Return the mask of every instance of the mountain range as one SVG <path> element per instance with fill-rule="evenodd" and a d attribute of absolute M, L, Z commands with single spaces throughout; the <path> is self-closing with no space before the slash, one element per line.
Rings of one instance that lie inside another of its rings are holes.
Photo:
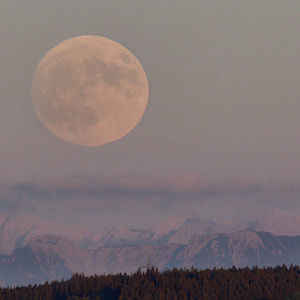
<path fill-rule="evenodd" d="M 124 229 L 109 227 L 92 233 L 74 228 L 61 226 L 29 215 L 18 215 L 12 216 L 0 215 L 0 285 L 23 285 L 44 282 L 62 278 L 66 279 L 76 272 L 89 275 L 94 274 L 126 272 L 131 273 L 149 266 L 154 266 L 160 270 L 176 268 L 210 268 L 219 267 L 228 268 L 234 265 L 238 267 L 253 266 L 272 266 L 284 264 L 300 264 L 300 220 L 279 210 L 274 210 L 267 213 L 263 218 L 251 223 L 221 222 L 193 219 L 156 224 L 146 229 Z"/>

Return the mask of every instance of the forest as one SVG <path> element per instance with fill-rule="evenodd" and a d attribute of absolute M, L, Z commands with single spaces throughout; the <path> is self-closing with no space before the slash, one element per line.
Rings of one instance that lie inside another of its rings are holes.
<path fill-rule="evenodd" d="M 144 272 L 140 270 L 133 274 L 115 274 L 87 276 L 80 274 L 75 274 L 68 280 L 54 281 L 50 283 L 46 282 L 45 284 L 22 287 L 8 287 L 0 289 L 0 299 L 6 299 L 15 300 L 19 299 L 42 300 L 84 300 L 88 299 L 101 300 L 125 300 L 135 299 L 148 300 L 153 299 L 157 300 L 214 299 L 242 299 L 246 300 L 261 299 L 300 299 L 300 267 L 291 265 L 290 267 L 283 265 L 282 266 L 262 268 L 255 267 L 238 269 L 234 267 L 227 269 L 208 269 L 204 270 L 190 269 L 178 269 L 168 270 L 161 272 L 154 268 L 149 269 Z"/>

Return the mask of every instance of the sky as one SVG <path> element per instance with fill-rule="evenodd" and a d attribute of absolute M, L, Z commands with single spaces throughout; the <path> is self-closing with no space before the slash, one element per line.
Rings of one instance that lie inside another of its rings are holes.
<path fill-rule="evenodd" d="M 0 5 L 0 36 L 1 40 L 0 63 L 0 210 L 6 213 L 28 212 L 63 224 L 85 226 L 91 229 L 107 226 L 139 227 L 148 226 L 159 220 L 200 217 L 215 219 L 253 219 L 270 209 L 278 207 L 294 213 L 300 213 L 300 117 L 299 85 L 300 71 L 300 1 L 282 1 L 276 0 L 254 1 L 231 0 L 227 1 L 131 0 L 124 1 L 90 0 L 26 0 L 3 0 Z M 77 146 L 58 139 L 46 130 L 35 115 L 31 102 L 31 83 L 34 70 L 45 53 L 64 40 L 80 35 L 98 35 L 114 40 L 127 48 L 139 59 L 147 75 L 149 86 L 149 99 L 147 108 L 141 121 L 130 133 L 120 140 L 98 147 Z"/>

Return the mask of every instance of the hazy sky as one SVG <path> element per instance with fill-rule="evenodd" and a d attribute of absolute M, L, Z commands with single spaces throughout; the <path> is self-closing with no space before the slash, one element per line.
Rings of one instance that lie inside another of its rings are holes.
<path fill-rule="evenodd" d="M 0 89 L 1 93 L 0 112 L 0 209 L 7 211 L 26 211 L 65 223 L 76 223 L 92 227 L 98 225 L 137 226 L 172 217 L 201 216 L 212 218 L 251 218 L 274 206 L 300 213 L 299 201 L 300 197 L 300 83 L 300 2 L 271 0 L 257 1 L 187 1 L 171 0 L 157 1 L 135 0 L 125 1 L 85 0 L 25 0 L 2 0 L 0 6 Z M 45 53 L 61 41 L 80 35 L 98 35 L 117 41 L 133 52 L 143 65 L 149 81 L 150 97 L 144 117 L 135 129 L 118 141 L 103 146 L 92 148 L 77 146 L 61 141 L 49 133 L 39 122 L 31 106 L 31 80 L 35 68 Z"/>

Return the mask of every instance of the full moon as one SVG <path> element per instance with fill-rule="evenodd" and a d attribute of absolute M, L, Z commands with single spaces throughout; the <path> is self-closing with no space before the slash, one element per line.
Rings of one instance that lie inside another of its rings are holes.
<path fill-rule="evenodd" d="M 32 101 L 34 109 L 40 121 L 52 134 L 61 139 L 77 145 L 90 146 L 99 146 L 120 139 L 128 133 L 139 123 L 147 106 L 149 91 L 147 77 L 141 64 L 131 52 L 120 44 L 109 39 L 97 36 L 78 36 L 64 41 L 47 52 L 38 65 L 35 70 L 32 83 Z"/>

